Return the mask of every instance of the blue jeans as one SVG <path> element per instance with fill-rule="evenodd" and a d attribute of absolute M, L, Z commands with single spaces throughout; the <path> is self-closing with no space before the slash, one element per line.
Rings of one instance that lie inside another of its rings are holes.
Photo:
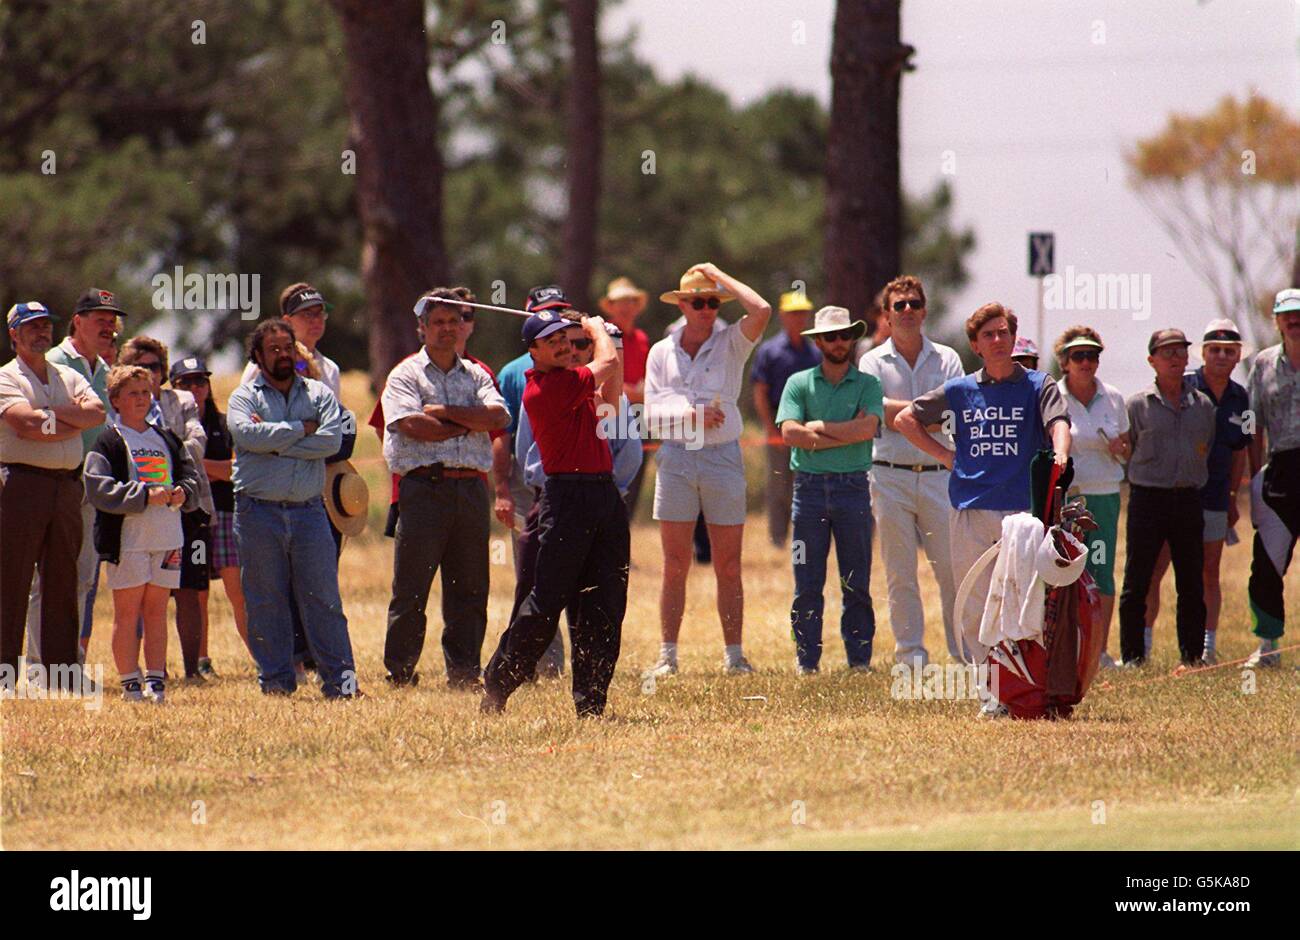
<path fill-rule="evenodd" d="M 237 496 L 234 532 L 241 561 L 241 581 L 247 609 L 249 646 L 259 669 L 259 680 L 263 693 L 291 693 L 296 689 L 291 596 L 300 606 L 306 634 L 322 680 L 322 689 L 327 699 L 352 694 L 358 687 L 350 640 L 339 591 L 335 547 L 323 502 L 318 498 L 303 506 L 289 506 Z"/>
<path fill-rule="evenodd" d="M 875 622 L 869 590 L 872 534 L 872 516 L 867 472 L 844 474 L 795 473 L 792 508 L 793 535 L 792 552 L 795 594 L 790 615 L 799 666 L 816 669 L 822 653 L 823 591 L 831 540 L 835 540 L 843 602 L 841 629 L 849 666 L 870 665 Z"/>

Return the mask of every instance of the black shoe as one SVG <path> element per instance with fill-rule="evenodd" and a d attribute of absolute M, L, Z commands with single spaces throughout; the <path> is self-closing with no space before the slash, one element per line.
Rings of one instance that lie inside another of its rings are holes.
<path fill-rule="evenodd" d="M 447 685 L 449 690 L 456 692 L 464 692 L 476 694 L 484 694 L 484 686 L 483 681 L 480 677 L 475 677 L 470 679 L 449 679 Z"/>
<path fill-rule="evenodd" d="M 413 687 L 418 686 L 419 680 L 419 673 L 413 673 L 408 676 L 402 677 L 389 674 L 384 679 L 392 686 L 396 688 Z"/>
<path fill-rule="evenodd" d="M 480 703 L 480 712 L 483 714 L 500 714 L 504 711 L 505 703 L 494 696 L 485 692 Z"/>

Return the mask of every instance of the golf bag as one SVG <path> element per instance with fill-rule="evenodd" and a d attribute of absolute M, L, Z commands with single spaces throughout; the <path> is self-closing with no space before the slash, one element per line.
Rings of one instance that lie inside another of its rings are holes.
<path fill-rule="evenodd" d="M 1066 718 L 1083 698 L 1097 672 L 1104 639 L 1103 625 L 1099 621 L 1100 595 L 1092 576 L 1084 569 L 1073 582 L 1046 588 L 1041 636 L 1025 639 L 1003 639 L 987 649 L 988 688 L 1013 717 L 1025 719 Z M 1062 568 L 1087 550 L 1085 534 L 1098 526 L 1080 502 L 1065 503 L 1065 494 L 1073 475 L 1072 466 L 1063 471 L 1052 461 L 1050 450 L 1036 456 L 1032 473 L 1034 515 L 1044 523 Z"/>

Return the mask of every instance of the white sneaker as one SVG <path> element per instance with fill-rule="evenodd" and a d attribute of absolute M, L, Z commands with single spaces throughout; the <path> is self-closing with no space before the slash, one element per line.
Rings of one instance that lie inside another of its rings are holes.
<path fill-rule="evenodd" d="M 143 698 L 148 701 L 156 705 L 161 705 L 165 704 L 165 681 L 157 679 L 146 679 L 144 685 Z"/>
<path fill-rule="evenodd" d="M 122 691 L 123 699 L 128 702 L 139 702 L 143 701 L 143 695 L 142 686 L 140 680 L 129 680 L 122 683 Z"/>
<path fill-rule="evenodd" d="M 1277 651 L 1275 641 L 1261 641 L 1259 648 L 1253 652 L 1243 665 L 1244 669 L 1267 668 L 1275 668 L 1280 666 L 1280 655 Z"/>
<path fill-rule="evenodd" d="M 1213 650 L 1207 650 L 1203 652 L 1201 660 L 1201 665 L 1216 665 L 1218 662 L 1217 652 Z"/>
<path fill-rule="evenodd" d="M 1114 669 L 1118 668 L 1118 665 L 1108 652 L 1103 651 L 1099 659 L 1099 668 L 1104 669 Z"/>
<path fill-rule="evenodd" d="M 669 660 L 661 657 L 653 666 L 643 672 L 641 677 L 642 679 L 661 678 L 677 674 L 678 670 L 677 664 L 675 660 Z"/>
<path fill-rule="evenodd" d="M 756 671 L 748 661 L 742 655 L 738 660 L 733 663 L 726 664 L 724 671 L 726 675 L 743 675 L 752 674 Z"/>
<path fill-rule="evenodd" d="M 994 699 L 989 698 L 981 707 L 977 715 L 977 720 L 993 720 L 1008 717 L 1010 712 L 1004 705 Z"/>

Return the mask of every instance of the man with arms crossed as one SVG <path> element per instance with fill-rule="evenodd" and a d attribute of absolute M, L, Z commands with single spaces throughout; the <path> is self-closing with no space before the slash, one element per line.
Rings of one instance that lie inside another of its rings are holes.
<path fill-rule="evenodd" d="M 893 425 L 901 410 L 923 394 L 963 375 L 962 363 L 955 350 L 926 338 L 922 329 L 927 314 L 925 291 L 919 279 L 905 275 L 890 282 L 883 291 L 884 316 L 890 323 L 891 337 L 862 357 L 859 370 L 880 380 L 884 396 L 884 428 L 874 447 L 871 471 L 871 498 L 886 575 L 890 620 L 895 638 L 895 661 L 924 667 L 930 659 L 924 644 L 924 611 L 917 578 L 917 551 L 922 546 L 939 587 L 943 623 L 948 651 L 955 660 L 962 656 L 953 625 L 954 585 L 950 558 L 948 489 L 950 475 L 949 468 L 912 444 Z M 938 431 L 945 450 L 951 450 L 951 437 L 938 425 L 927 430 Z"/>

